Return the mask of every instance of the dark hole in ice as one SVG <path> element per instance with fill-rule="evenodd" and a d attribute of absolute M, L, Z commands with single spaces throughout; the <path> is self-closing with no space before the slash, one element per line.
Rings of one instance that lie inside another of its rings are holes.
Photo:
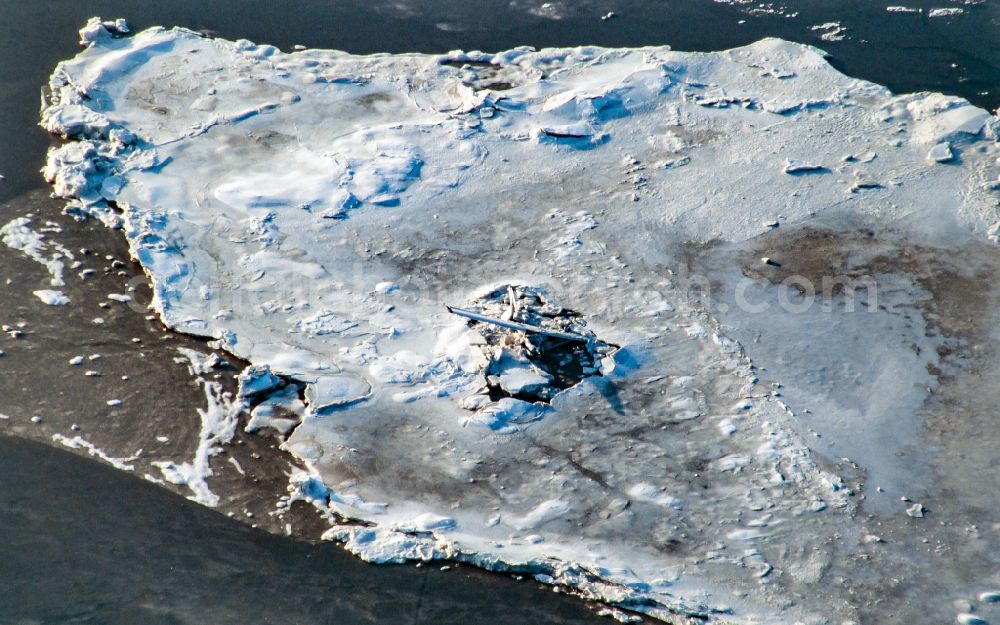
<path fill-rule="evenodd" d="M 472 302 L 476 313 L 500 321 L 507 321 L 539 328 L 540 332 L 508 328 L 498 324 L 474 320 L 469 323 L 482 337 L 481 347 L 489 362 L 485 370 L 487 393 L 492 402 L 508 397 L 530 402 L 549 403 L 558 392 L 567 389 L 592 376 L 602 376 L 601 359 L 614 352 L 618 347 L 600 340 L 588 329 L 581 313 L 551 304 L 538 289 L 524 286 L 505 285 Z M 571 335 L 577 339 L 548 335 L 543 332 Z"/>
<path fill-rule="evenodd" d="M 502 67 L 489 62 L 475 61 L 446 60 L 439 64 L 461 70 L 470 70 L 470 74 L 462 81 L 464 85 L 476 90 L 482 90 L 503 91 L 513 89 L 516 85 L 508 81 L 497 78 L 501 71 Z"/>
<path fill-rule="evenodd" d="M 479 88 L 483 89 L 495 91 L 500 91 L 513 89 L 515 85 L 509 82 L 503 81 L 495 81 L 481 84 Z"/>

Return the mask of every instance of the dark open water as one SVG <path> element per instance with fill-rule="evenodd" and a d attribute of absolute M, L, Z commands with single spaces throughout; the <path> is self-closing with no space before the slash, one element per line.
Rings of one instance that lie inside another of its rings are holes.
<path fill-rule="evenodd" d="M 733 5 L 707 0 L 422 0 L 0 0 L 0 147 L 0 203 L 44 185 L 38 174 L 49 140 L 36 126 L 40 87 L 57 61 L 76 53 L 76 30 L 92 15 L 127 18 L 134 27 L 177 25 L 289 48 L 295 44 L 359 52 L 444 51 L 456 48 L 494 50 L 520 45 L 547 46 L 591 44 L 618 46 L 665 44 L 684 50 L 712 50 L 742 45 L 768 35 L 822 46 L 843 72 L 884 84 L 898 92 L 932 90 L 957 94 L 991 110 L 1000 105 L 1000 0 L 971 4 L 942 1 L 811 0 Z M 0 436 L 0 623 L 290 623 L 575 623 L 597 620 L 584 605 L 523 584 L 472 572 L 365 566 L 331 545 L 309 546 L 257 532 L 132 477 L 61 451 Z M 951 19 L 885 12 L 889 3 L 920 7 L 962 7 L 966 13 Z M 812 26 L 835 21 L 847 28 L 842 41 L 823 41 Z M 618 17 L 601 21 L 609 10 Z"/>
<path fill-rule="evenodd" d="M 487 625 L 495 623 L 611 623 L 572 598 L 541 590 L 532 582 L 518 583 L 464 567 L 444 572 L 439 567 L 367 566 L 334 544 L 311 545 L 260 532 L 113 468 L 34 443 L 0 436 L 0 624 L 21 625 L 264 625 L 440 624 Z"/>

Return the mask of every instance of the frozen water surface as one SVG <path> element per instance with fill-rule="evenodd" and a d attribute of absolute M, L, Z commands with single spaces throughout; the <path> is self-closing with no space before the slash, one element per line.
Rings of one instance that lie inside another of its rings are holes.
<path fill-rule="evenodd" d="M 833 70 L 819 49 L 772 39 L 724 52 L 586 48 L 361 56 L 319 49 L 296 52 L 156 28 L 125 37 L 123 25 L 96 21 L 81 32 L 87 49 L 55 70 L 41 124 L 71 141 L 52 150 L 44 173 L 71 207 L 120 228 L 155 285 L 154 306 L 169 327 L 210 338 L 255 365 L 241 377 L 243 399 L 257 405 L 252 425 L 290 432 L 284 446 L 311 469 L 291 479 L 296 494 L 331 512 L 329 536 L 372 562 L 452 558 L 499 570 L 523 570 L 595 598 L 668 620 L 678 614 L 742 622 L 838 622 L 859 618 L 886 593 L 874 570 L 929 590 L 914 604 L 942 618 L 956 618 L 948 591 L 930 592 L 936 579 L 967 583 L 968 567 L 995 577 L 995 528 L 974 547 L 917 557 L 927 527 L 950 518 L 932 499 L 964 487 L 951 468 L 976 456 L 927 434 L 952 427 L 934 406 L 935 394 L 951 393 L 951 407 L 969 397 L 963 348 L 992 340 L 989 275 L 998 231 L 998 119 L 958 98 L 926 93 L 901 96 Z M 218 428 L 235 422 L 204 415 L 204 445 L 194 463 L 165 468 L 167 477 L 201 483 Z M 50 261 L 16 223 L 7 236 L 42 262 Z M 958 280 L 987 292 L 977 301 L 948 291 Z M 823 278 L 854 280 L 831 290 L 815 303 Z M 856 308 L 846 307 L 856 282 L 867 287 Z M 904 513 L 915 502 L 931 511 L 919 520 Z M 981 505 L 970 486 L 963 502 Z"/>

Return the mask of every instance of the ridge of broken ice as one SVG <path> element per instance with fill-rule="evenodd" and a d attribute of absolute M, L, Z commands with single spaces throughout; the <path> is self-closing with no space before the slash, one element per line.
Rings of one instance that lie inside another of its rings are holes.
<path fill-rule="evenodd" d="M 854 532 L 850 487 L 815 463 L 789 407 L 760 384 L 745 350 L 697 300 L 689 298 L 676 273 L 690 245 L 745 241 L 773 227 L 846 214 L 874 223 L 904 225 L 925 237 L 983 238 L 997 220 L 996 118 L 958 98 L 926 93 L 896 96 L 882 87 L 842 75 L 814 48 L 773 39 L 716 53 L 595 48 L 359 56 L 316 49 L 287 54 L 271 46 L 207 39 L 187 30 L 154 28 L 126 37 L 124 24 L 95 21 L 80 34 L 88 48 L 55 69 L 41 125 L 71 141 L 51 150 L 44 174 L 75 209 L 120 227 L 155 287 L 153 305 L 169 327 L 210 338 L 257 367 L 245 375 L 246 394 L 263 396 L 278 386 L 271 372 L 304 386 L 305 415 L 284 446 L 311 467 L 306 497 L 323 507 L 374 526 L 334 526 L 328 535 L 369 561 L 450 557 L 498 570 L 526 570 L 599 599 L 666 619 L 675 613 L 787 622 L 821 609 L 847 615 L 840 603 L 797 605 L 784 599 L 813 590 L 810 576 L 769 576 L 770 570 L 803 567 L 826 537 Z M 485 292 L 514 308 L 523 287 L 547 294 L 536 309 L 578 313 L 595 336 L 617 347 L 606 364 L 542 404 L 515 398 L 553 378 L 525 356 L 485 347 L 477 329 L 445 310 L 445 304 L 486 307 Z M 502 354 L 495 371 L 506 398 L 482 392 L 493 353 Z M 211 453 L 205 451 L 190 472 L 202 485 Z M 255 412 L 253 428 L 272 423 L 269 407 Z M 285 386 L 279 403 L 295 405 Z M 788 529 L 807 522 L 811 533 Z"/>

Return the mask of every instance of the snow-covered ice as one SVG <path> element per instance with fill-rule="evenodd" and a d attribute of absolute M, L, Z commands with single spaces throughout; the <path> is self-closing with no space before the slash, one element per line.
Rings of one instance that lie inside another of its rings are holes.
<path fill-rule="evenodd" d="M 796 402 L 805 388 L 819 389 L 814 409 L 837 410 L 835 383 L 791 366 L 752 338 L 752 331 L 799 336 L 821 317 L 756 314 L 735 304 L 725 316 L 709 308 L 682 279 L 699 250 L 738 244 L 822 220 L 903 229 L 928 242 L 984 241 L 998 222 L 997 118 L 957 98 L 928 93 L 896 96 L 882 87 L 841 75 L 816 48 L 770 39 L 719 53 L 592 48 L 359 56 L 319 49 L 285 53 L 267 45 L 207 39 L 187 30 L 154 28 L 126 37 L 122 24 L 96 21 L 80 34 L 88 48 L 55 70 L 41 124 L 71 141 L 52 150 L 44 173 L 72 208 L 120 227 L 155 288 L 153 304 L 167 326 L 214 339 L 215 345 L 251 362 L 235 400 L 208 383 L 200 446 L 194 461 L 160 466 L 165 480 L 188 485 L 197 501 L 217 502 L 205 481 L 213 451 L 231 436 L 242 402 L 260 402 L 248 426 L 290 433 L 284 447 L 310 467 L 292 485 L 319 506 L 371 525 L 336 525 L 326 534 L 372 562 L 450 558 L 497 570 L 527 570 L 589 596 L 665 619 L 677 614 L 756 622 L 815 620 L 821 614 L 855 618 L 851 606 L 819 588 L 837 539 L 863 544 L 854 490 L 804 438 Z M 899 415 L 925 398 L 928 352 L 888 340 L 882 347 L 843 345 L 838 354 L 896 365 L 882 371 L 853 407 L 864 414 Z M 589 346 L 555 349 L 539 335 L 450 314 L 446 304 L 507 323 L 527 323 Z M 860 433 L 857 448 L 887 484 L 904 477 L 877 461 L 878 439 Z M 757 354 L 787 376 L 791 399 L 760 381 Z M 791 261 L 773 254 L 744 273 L 764 284 Z M 34 257 L 55 263 L 16 223 L 12 241 Z M 901 317 L 875 317 L 879 331 L 901 332 Z M 910 442 L 920 424 L 912 418 L 891 426 Z M 184 354 L 196 370 L 200 355 Z"/>

